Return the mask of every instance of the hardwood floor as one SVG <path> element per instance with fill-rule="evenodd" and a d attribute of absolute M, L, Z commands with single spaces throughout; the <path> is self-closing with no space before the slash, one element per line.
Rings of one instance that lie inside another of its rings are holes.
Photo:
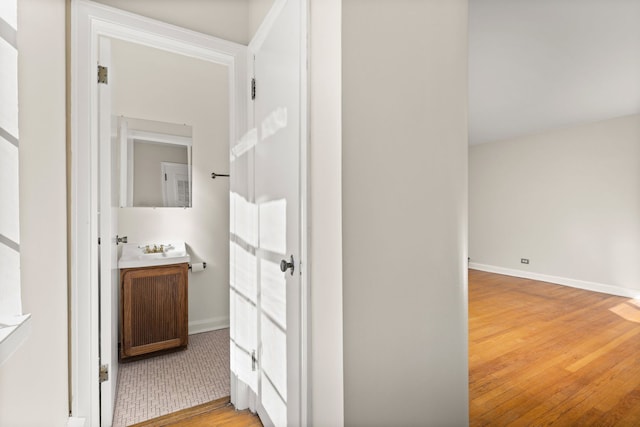
<path fill-rule="evenodd" d="M 629 299 L 530 280 L 469 270 L 469 320 L 470 426 L 640 426 L 640 302 Z"/>
<path fill-rule="evenodd" d="M 237 411 L 230 403 L 228 397 L 200 405 L 140 423 L 136 424 L 130 427 L 240 427 L 263 427 L 257 415 L 253 414 L 247 410 Z"/>

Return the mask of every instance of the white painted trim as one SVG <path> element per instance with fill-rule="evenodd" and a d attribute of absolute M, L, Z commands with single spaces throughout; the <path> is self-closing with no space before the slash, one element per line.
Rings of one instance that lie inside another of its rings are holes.
<path fill-rule="evenodd" d="M 24 315 L 12 316 L 9 318 L 1 318 L 0 322 L 5 326 L 0 329 L 0 367 L 11 357 L 27 338 L 29 336 L 31 329 L 31 314 L 26 314 Z"/>
<path fill-rule="evenodd" d="M 119 118 L 118 126 L 119 130 L 120 170 L 120 207 L 131 206 L 133 205 L 133 196 L 134 180 L 133 166 L 135 161 L 134 157 L 133 140 L 128 139 L 128 123 L 125 119 Z"/>
<path fill-rule="evenodd" d="M 127 134 L 127 138 L 130 139 L 159 143 L 171 144 L 176 145 L 192 147 L 192 138 L 183 136 L 173 135 L 162 133 L 130 129 Z"/>
<path fill-rule="evenodd" d="M 301 0 L 301 29 L 300 80 L 301 109 L 300 126 L 301 141 L 300 154 L 300 226 L 301 266 L 301 309 L 300 342 L 301 346 L 300 377 L 300 417 L 302 425 L 311 425 L 311 417 L 310 398 L 311 390 L 310 353 L 311 331 L 311 299 L 310 248 L 310 200 L 311 190 L 309 177 L 310 173 L 310 125 L 309 82 L 310 78 L 309 61 L 309 31 L 310 25 L 309 0 Z"/>
<path fill-rule="evenodd" d="M 92 214 L 96 209 L 95 197 L 90 190 L 96 182 L 92 176 L 98 168 L 91 163 L 94 156 L 96 140 L 95 119 L 92 123 L 88 99 L 95 99 L 90 70 L 97 62 L 91 44 L 92 40 L 90 15 L 91 9 L 86 3 L 71 1 L 71 138 L 70 227 L 70 341 L 71 378 L 70 382 L 71 394 L 71 414 L 76 418 L 85 418 L 89 425 L 97 425 L 99 421 L 99 387 L 97 381 L 90 381 L 99 363 L 98 356 L 98 333 L 92 333 L 93 325 L 97 325 L 98 301 L 97 289 L 89 285 L 97 278 L 97 253 L 91 239 L 97 239 L 97 219 Z M 77 102 L 82 98 L 83 102 Z"/>
<path fill-rule="evenodd" d="M 249 52 L 254 53 L 260 50 L 270 31 L 279 16 L 287 1 L 288 0 L 275 0 L 269 11 L 268 11 L 249 44 L 248 47 Z M 306 0 L 302 2 L 306 3 Z"/>
<path fill-rule="evenodd" d="M 84 427 L 85 425 L 86 420 L 84 418 L 72 417 L 68 417 L 67 427 Z"/>
<path fill-rule="evenodd" d="M 188 326 L 188 333 L 189 335 L 206 332 L 229 328 L 230 326 L 230 321 L 229 316 L 221 316 L 217 317 L 209 318 L 197 321 L 189 321 Z"/>
<path fill-rule="evenodd" d="M 306 265 L 307 271 L 311 276 L 310 283 L 313 291 L 310 295 L 311 328 L 309 354 L 309 400 L 308 425 L 344 425 L 343 330 L 342 279 L 343 275 L 342 236 L 341 138 L 342 134 L 341 111 L 341 24 L 342 0 L 310 0 L 309 49 L 310 72 L 309 97 L 310 104 L 309 203 L 311 247 Z"/>
<path fill-rule="evenodd" d="M 247 50 L 245 46 L 188 30 L 86 0 L 71 0 L 71 123 L 70 244 L 70 306 L 71 410 L 73 417 L 86 419 L 87 426 L 98 426 L 100 420 L 98 373 L 98 293 L 97 289 L 98 271 L 97 241 L 98 235 L 97 198 L 98 171 L 97 158 L 97 97 L 96 68 L 99 37 L 104 36 L 127 41 L 223 65 L 228 67 L 230 115 L 229 142 L 230 148 L 246 130 L 247 98 L 246 72 Z"/>
<path fill-rule="evenodd" d="M 617 286 L 598 283 L 538 273 L 495 266 L 470 262 L 468 267 L 471 269 L 494 273 L 546 282 L 596 292 L 631 298 L 640 298 L 640 289 L 634 289 L 624 288 Z"/>

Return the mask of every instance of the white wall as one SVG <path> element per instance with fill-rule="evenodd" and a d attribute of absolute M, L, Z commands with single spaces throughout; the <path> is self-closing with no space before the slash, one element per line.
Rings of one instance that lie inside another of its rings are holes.
<path fill-rule="evenodd" d="M 133 1 L 127 0 L 96 0 L 100 3 L 185 28 L 231 41 L 246 45 L 250 40 L 249 27 L 249 0 L 186 0 L 174 1 L 140 0 Z"/>
<path fill-rule="evenodd" d="M 249 24 L 248 31 L 249 41 L 253 36 L 259 27 L 267 14 L 271 8 L 275 0 L 248 0 L 248 6 L 249 18 L 248 20 Z"/>
<path fill-rule="evenodd" d="M 342 182 L 341 157 L 342 153 L 341 28 L 342 0 L 310 0 L 310 77 L 309 112 L 310 148 L 309 153 L 310 187 L 310 260 L 311 304 L 310 379 L 312 387 L 310 395 L 311 409 L 311 425 L 318 427 L 337 427 L 344 424 L 343 324 L 342 287 Z"/>
<path fill-rule="evenodd" d="M 22 282 L 23 312 L 32 313 L 31 332 L 26 341 L 0 369 L 0 426 L 65 426 L 68 415 L 67 316 L 67 260 L 65 90 L 65 0 L 18 0 L 19 87 L 21 272 Z"/>
<path fill-rule="evenodd" d="M 409 1 L 343 0 L 342 20 L 343 120 L 342 162 L 345 425 L 356 426 L 468 425 L 467 317 L 467 73 L 467 0 Z"/>
<path fill-rule="evenodd" d="M 189 274 L 189 321 L 191 333 L 209 329 L 229 326 L 229 181 L 225 179 L 210 179 L 211 172 L 226 173 L 229 168 L 229 120 L 227 67 L 150 48 L 114 40 L 112 44 L 112 73 L 109 78 L 113 88 L 113 115 L 187 125 L 192 127 L 193 146 L 192 150 L 193 208 L 119 208 L 119 235 L 127 235 L 130 243 L 150 243 L 168 240 L 181 240 L 188 243 L 193 262 L 207 261 L 207 269 L 202 272 Z"/>
<path fill-rule="evenodd" d="M 588 282 L 583 286 L 607 285 L 601 290 L 626 295 L 640 294 L 640 201 L 640 116 L 634 115 L 537 134 L 516 139 L 473 146 L 470 151 L 470 254 L 471 262 Z M 530 265 L 520 264 L 521 257 L 530 259 Z"/>
<path fill-rule="evenodd" d="M 573 0 L 533 1 L 527 0 L 474 0 L 469 2 L 469 131 L 471 144 L 505 140 L 554 128 L 562 128 L 590 122 L 640 113 L 640 54 L 640 24 L 640 2 L 632 0 L 603 0 L 583 1 L 578 4 Z"/>

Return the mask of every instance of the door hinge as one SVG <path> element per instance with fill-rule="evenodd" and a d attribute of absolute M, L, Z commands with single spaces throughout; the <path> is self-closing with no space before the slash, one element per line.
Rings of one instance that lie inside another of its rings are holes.
<path fill-rule="evenodd" d="M 100 365 L 99 376 L 99 382 L 101 383 L 109 380 L 109 365 Z"/>
<path fill-rule="evenodd" d="M 98 245 L 102 244 L 101 243 L 101 239 L 99 236 L 98 241 Z"/>
<path fill-rule="evenodd" d="M 251 354 L 252 364 L 252 371 L 256 371 L 257 360 L 256 356 L 256 352 L 254 349 Z"/>
<path fill-rule="evenodd" d="M 256 79 L 254 78 L 252 78 L 251 83 L 251 99 L 254 100 L 255 100 L 256 96 Z"/>
<path fill-rule="evenodd" d="M 108 84 L 108 68 L 100 65 L 98 65 L 98 83 L 104 84 Z"/>

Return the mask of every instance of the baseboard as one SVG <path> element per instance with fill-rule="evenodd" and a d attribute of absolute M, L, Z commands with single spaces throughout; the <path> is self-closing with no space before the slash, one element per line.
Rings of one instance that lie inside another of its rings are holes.
<path fill-rule="evenodd" d="M 69 417 L 67 425 L 67 427 L 84 427 L 85 425 L 85 418 L 73 417 Z"/>
<path fill-rule="evenodd" d="M 199 333 L 208 332 L 221 329 L 229 328 L 230 322 L 229 317 L 225 316 L 223 317 L 219 317 L 211 318 L 195 321 L 190 321 L 188 325 L 188 331 L 189 335 Z"/>
<path fill-rule="evenodd" d="M 494 273 L 523 278 L 547 282 L 571 287 L 591 291 L 631 298 L 640 298 L 640 289 L 632 289 L 593 282 L 548 275 L 526 271 L 470 262 L 468 267 L 471 269 Z"/>

